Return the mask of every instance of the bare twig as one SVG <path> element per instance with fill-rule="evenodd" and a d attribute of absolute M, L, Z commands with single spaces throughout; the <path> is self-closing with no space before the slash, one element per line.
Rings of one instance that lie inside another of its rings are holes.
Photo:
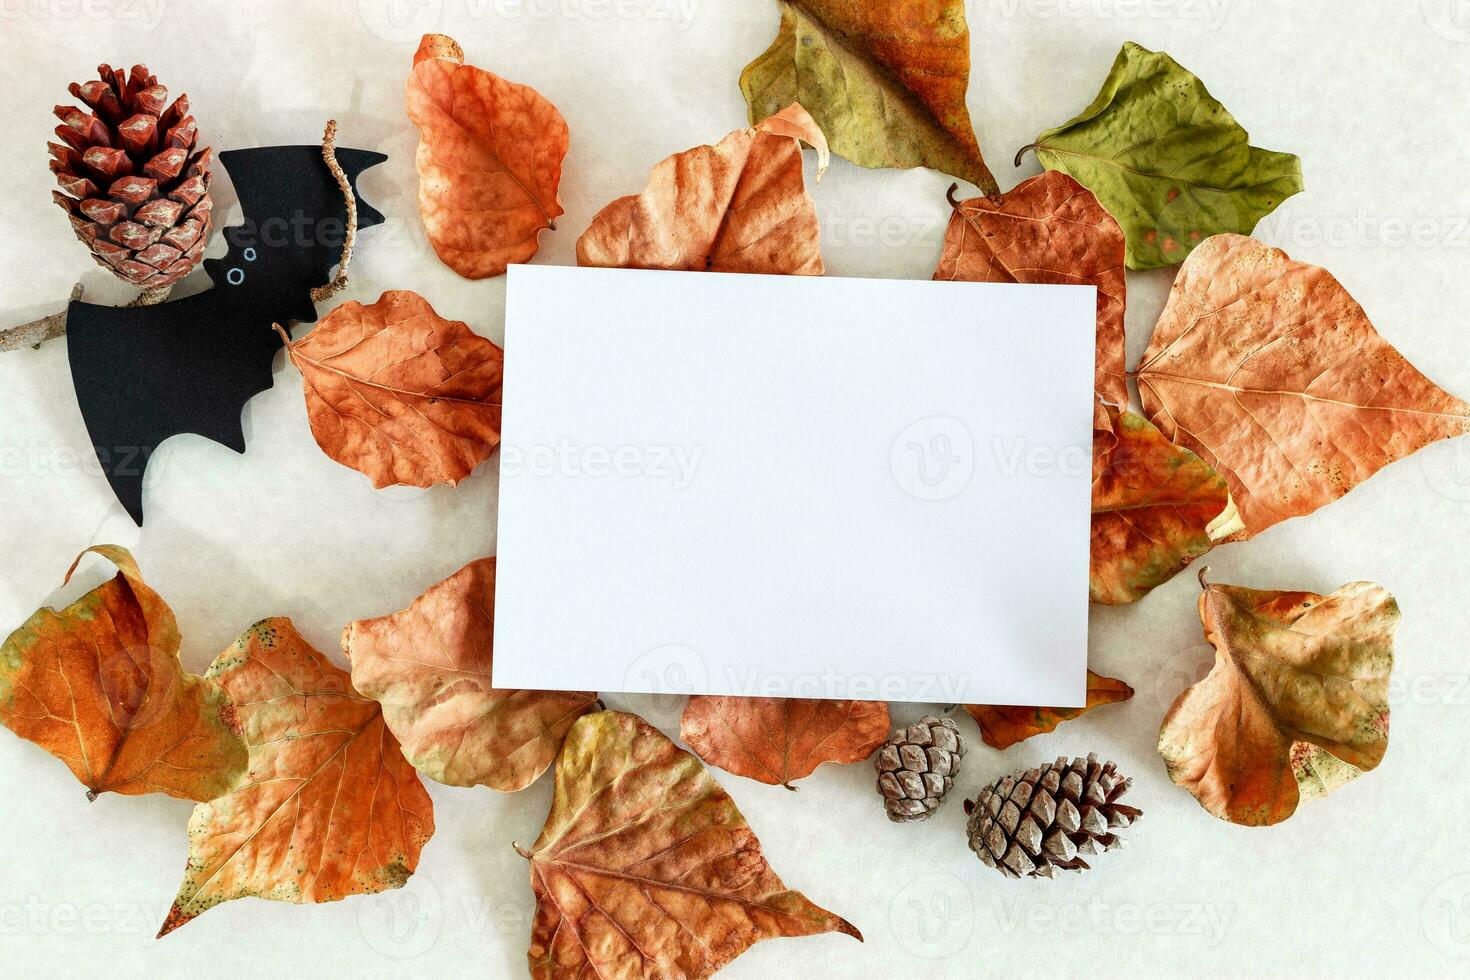
<path fill-rule="evenodd" d="M 328 284 L 314 288 L 311 295 L 313 302 L 322 302 L 344 289 L 348 282 L 348 275 L 354 247 L 357 228 L 357 204 L 349 180 L 337 160 L 335 154 L 336 120 L 329 120 L 324 131 L 322 150 L 323 158 L 344 196 L 347 210 L 347 224 L 337 276 Z"/>
<path fill-rule="evenodd" d="M 67 309 L 60 311 L 22 325 L 0 331 L 0 353 L 21 349 L 27 347 L 36 348 L 45 341 L 63 335 L 66 329 Z M 81 299 L 83 286 L 78 283 L 73 286 L 70 298 L 72 302 Z"/>

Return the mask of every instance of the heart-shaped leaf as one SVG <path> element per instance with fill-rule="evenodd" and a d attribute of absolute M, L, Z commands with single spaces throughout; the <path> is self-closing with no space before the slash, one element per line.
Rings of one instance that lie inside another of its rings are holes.
<path fill-rule="evenodd" d="M 480 68 L 464 64 L 464 53 L 455 40 L 431 33 L 422 38 L 407 85 L 407 112 L 421 134 L 416 160 L 420 181 L 420 211 L 429 240 L 441 260 L 461 275 L 474 279 L 502 275 L 508 264 L 527 261 L 537 250 L 540 231 L 555 227 L 555 218 L 564 213 L 557 196 L 562 164 L 570 143 L 566 122 L 554 106 L 531 87 L 510 82 Z"/>
<path fill-rule="evenodd" d="M 1253 239 L 1224 234 L 1204 243 L 1181 269 L 1137 374 L 1143 409 L 1169 439 L 1195 451 L 1225 477 L 1245 526 L 1235 540 L 1252 536 L 1285 519 L 1306 514 L 1338 498 L 1382 468 L 1433 441 L 1470 432 L 1470 406 L 1437 387 L 1378 334 L 1361 307 L 1326 270 L 1291 260 L 1285 253 Z"/>
<path fill-rule="evenodd" d="M 1248 134 L 1194 76 L 1166 54 L 1125 43 L 1095 101 L 1070 122 L 1041 134 L 1033 145 L 1044 168 L 1063 170 L 1091 189 L 1121 225 L 1127 238 L 1127 265 L 1135 270 L 1159 267 L 1181 262 L 1200 241 L 1220 232 L 1251 233 L 1260 219 L 1303 188 L 1299 158 L 1250 146 Z"/>
<path fill-rule="evenodd" d="M 799 139 L 819 150 L 819 177 L 827 162 L 827 146 L 822 134 L 801 105 L 792 105 L 751 129 L 736 130 L 714 146 L 699 146 L 668 157 L 653 168 L 647 189 L 638 195 L 619 198 L 600 211 L 577 242 L 578 265 L 586 266 L 753 273 L 821 275 L 824 269 L 818 245 L 819 225 L 813 203 L 805 188 Z"/>
<path fill-rule="evenodd" d="M 855 927 L 786 887 L 763 857 L 759 841 L 735 805 L 696 759 L 635 715 L 606 711 L 583 716 L 572 728 L 557 760 L 555 794 L 545 827 L 528 856 L 536 907 L 528 956 L 531 976 L 537 980 L 631 977 L 707 978 L 761 939 L 838 932 L 862 939 Z"/>
<path fill-rule="evenodd" d="M 1235 823 L 1254 826 L 1278 823 L 1293 815 L 1300 800 L 1320 796 L 1379 764 L 1387 750 L 1389 718 L 1388 687 L 1392 664 L 1392 636 L 1399 619 L 1397 603 L 1381 586 L 1355 582 L 1326 597 L 1304 592 L 1259 591 L 1236 586 L 1206 585 L 1198 605 L 1206 639 L 1216 648 L 1215 664 L 1209 675 L 1179 696 L 1163 720 L 1158 746 L 1172 780 L 1190 791 L 1210 814 Z"/>
<path fill-rule="evenodd" d="M 492 454 L 500 439 L 503 352 L 498 346 L 472 332 L 464 322 L 441 319 L 425 299 L 412 291 L 387 291 L 371 306 L 349 301 L 332 311 L 303 340 L 292 342 L 282 329 L 290 360 L 302 374 L 310 423 L 315 440 L 329 457 L 368 476 L 376 489 L 390 485 L 425 487 L 438 483 L 457 484 Z"/>
<path fill-rule="evenodd" d="M 247 752 L 234 706 L 216 683 L 183 671 L 179 659 L 180 636 L 174 615 L 162 598 L 145 584 L 130 552 L 118 546 L 100 545 L 81 553 L 63 579 L 68 582 L 86 553 L 98 553 L 118 567 L 119 574 L 60 611 L 40 608 L 0 646 L 0 723 L 64 761 L 92 798 L 106 791 L 132 796 L 156 792 L 191 800 L 208 800 L 227 792 L 246 772 Z"/>
<path fill-rule="evenodd" d="M 966 104 L 970 62 L 970 40 L 963 0 L 907 0 L 883 4 L 862 0 L 780 0 L 781 20 L 778 33 L 769 48 L 743 70 L 740 81 L 753 124 L 773 115 L 794 101 L 808 107 L 838 155 L 864 167 L 928 167 L 969 180 L 988 195 L 999 190 L 981 155 Z"/>
<path fill-rule="evenodd" d="M 990 282 L 1092 285 L 1097 289 L 1096 393 L 1109 403 L 1126 407 L 1128 400 L 1125 372 L 1125 328 L 1126 286 L 1123 231 L 1090 191 L 1062 172 L 1050 171 L 1022 182 L 1009 192 L 957 202 L 950 196 L 953 209 L 934 279 Z"/>
<path fill-rule="evenodd" d="M 991 747 L 1002 750 L 1036 735 L 1052 732 L 1062 722 L 1074 719 L 1095 707 L 1129 700 L 1135 691 L 1123 681 L 1101 675 L 1089 670 L 1087 677 L 1087 698 L 1085 707 L 1070 708 L 979 705 L 964 705 L 965 709 L 980 727 L 982 738 Z"/>
<path fill-rule="evenodd" d="M 341 646 L 351 661 L 352 682 L 360 692 L 381 702 L 386 724 L 401 743 L 405 755 L 419 771 L 440 782 L 460 786 L 483 785 L 506 792 L 524 789 L 551 765 L 570 725 L 597 702 L 597 693 L 494 689 L 491 680 L 496 559 L 478 559 L 429 589 L 404 610 L 384 617 L 356 621 L 344 630 Z"/>
<path fill-rule="evenodd" d="M 706 762 L 733 773 L 773 785 L 794 789 L 791 783 L 807 776 L 824 763 L 850 764 L 865 759 L 886 740 L 890 727 L 888 706 L 885 702 L 708 696 L 690 696 L 681 720 L 681 738 Z"/>
<path fill-rule="evenodd" d="M 250 896 L 297 903 L 325 902 L 402 886 L 416 868 L 421 849 L 434 831 L 432 801 L 385 724 L 378 703 L 355 692 L 348 675 L 307 643 L 285 617 L 258 622 L 215 660 L 206 676 L 219 683 L 236 702 L 250 748 L 249 775 L 227 796 L 196 806 L 189 823 L 190 848 L 183 883 L 160 932 L 160 938 L 222 902 Z"/>

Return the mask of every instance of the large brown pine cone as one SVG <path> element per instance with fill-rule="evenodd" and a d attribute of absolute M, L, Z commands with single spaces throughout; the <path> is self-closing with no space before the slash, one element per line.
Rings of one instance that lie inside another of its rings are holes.
<path fill-rule="evenodd" d="M 105 65 L 99 66 L 100 81 L 72 84 L 68 90 L 88 107 L 56 106 L 55 113 L 62 123 L 54 132 L 63 143 L 49 143 L 51 166 L 64 193 L 53 192 L 54 200 L 67 211 L 78 238 L 88 246 L 97 262 L 128 282 L 150 289 L 171 285 L 194 269 L 207 243 L 212 222 L 209 191 L 211 149 L 196 149 L 197 128 L 184 95 L 167 106 L 168 92 L 143 66 L 134 66 L 129 75 Z"/>

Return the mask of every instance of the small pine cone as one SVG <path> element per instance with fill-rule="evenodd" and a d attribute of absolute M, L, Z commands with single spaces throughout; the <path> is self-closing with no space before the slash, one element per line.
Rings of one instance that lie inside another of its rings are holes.
<path fill-rule="evenodd" d="M 102 64 L 98 69 L 100 80 L 71 84 L 69 91 L 88 108 L 59 105 L 54 110 L 62 124 L 54 130 L 60 143 L 49 143 L 52 170 L 63 192 L 53 192 L 53 198 L 67 213 L 76 234 L 98 263 L 129 283 L 151 289 L 172 285 L 195 268 L 207 244 L 212 222 L 209 196 L 211 149 L 197 147 L 197 127 L 185 95 L 168 105 L 168 91 L 142 66 L 134 66 L 129 74 Z"/>
<path fill-rule="evenodd" d="M 1117 802 L 1133 782 L 1118 775 L 1113 762 L 1099 763 L 1095 753 L 1084 759 L 1058 758 L 1054 763 L 1008 775 L 981 792 L 977 801 L 965 801 L 970 846 L 984 863 L 1011 877 L 1054 877 L 1055 870 L 1084 870 L 1090 868 L 1080 855 L 1091 855 L 1123 845 L 1123 841 L 1111 831 L 1128 827 L 1141 816 L 1141 810 Z"/>
<path fill-rule="evenodd" d="M 925 820 L 935 811 L 951 788 L 966 748 L 952 720 L 925 716 L 919 722 L 894 731 L 880 749 L 875 761 L 878 774 L 877 787 L 884 799 L 889 819 L 895 822 L 912 822 Z"/>

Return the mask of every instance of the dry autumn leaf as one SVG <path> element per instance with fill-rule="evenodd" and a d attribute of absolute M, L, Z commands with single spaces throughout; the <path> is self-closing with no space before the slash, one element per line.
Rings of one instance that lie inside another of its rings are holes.
<path fill-rule="evenodd" d="M 652 169 L 648 186 L 640 195 L 618 198 L 599 212 L 577 242 L 578 264 L 585 266 L 752 273 L 821 275 L 824 269 L 818 245 L 819 221 L 803 180 L 800 140 L 809 143 L 819 151 L 818 179 L 829 155 L 823 134 L 800 105 L 792 105 L 751 129 L 736 130 L 715 146 L 699 146 L 668 157 Z"/>
<path fill-rule="evenodd" d="M 536 907 L 528 956 L 531 976 L 537 980 L 642 977 L 708 978 L 760 939 L 838 932 L 862 939 L 855 927 L 786 887 L 763 858 L 759 841 L 733 802 L 695 758 L 638 717 L 610 710 L 583 716 L 572 728 L 557 760 L 555 793 L 546 825 L 528 856 Z"/>
<path fill-rule="evenodd" d="M 690 696 L 682 716 L 680 736 L 705 762 L 741 776 L 795 790 L 791 783 L 807 776 L 824 763 L 851 764 L 865 759 L 885 741 L 890 728 L 887 702 L 708 696 Z"/>
<path fill-rule="evenodd" d="M 970 63 L 970 41 L 963 0 L 907 0 L 895 3 L 875 3 L 870 0 L 782 0 L 779 31 L 769 48 L 743 70 L 740 82 L 754 124 L 796 101 L 806 105 L 831 140 L 835 153 L 864 167 L 929 167 L 971 181 L 987 195 L 999 190 L 980 153 L 966 103 Z"/>
<path fill-rule="evenodd" d="M 1077 708 L 1033 707 L 985 705 L 964 705 L 965 709 L 980 727 L 982 738 L 991 747 L 1002 750 L 1036 735 L 1050 732 L 1063 722 L 1071 720 L 1096 707 L 1129 700 L 1135 691 L 1123 681 L 1101 675 L 1088 670 L 1086 706 Z"/>
<path fill-rule="evenodd" d="M 190 848 L 183 883 L 158 936 L 166 935 L 218 904 L 238 898 L 255 897 L 297 903 L 323 902 L 400 887 L 414 873 L 422 847 L 434 831 L 431 799 L 384 724 L 378 704 L 354 691 L 349 676 L 303 640 L 285 617 L 258 622 L 217 658 L 207 674 L 235 700 L 250 748 L 249 775 L 230 795 L 196 806 L 189 823 Z"/>
<path fill-rule="evenodd" d="M 1009 192 L 961 201 L 949 197 L 953 209 L 934 279 L 1010 283 L 1093 285 L 1097 289 L 1096 393 L 1112 405 L 1127 406 L 1128 396 L 1125 374 L 1125 311 L 1126 305 L 1125 244 L 1122 229 L 1087 189 L 1060 171 L 1050 171 L 1022 182 Z"/>
<path fill-rule="evenodd" d="M 424 35 L 407 84 L 407 112 L 421 134 L 415 161 L 420 178 L 419 207 L 428 238 L 441 260 L 461 275 L 474 279 L 502 275 L 508 264 L 527 261 L 537 250 L 540 231 L 555 227 L 555 218 L 564 213 L 557 196 L 562 164 L 570 143 L 567 124 L 555 107 L 532 88 L 508 81 L 464 62 L 463 51 L 454 40 L 439 34 Z"/>
<path fill-rule="evenodd" d="M 1470 406 L 1437 387 L 1378 334 L 1361 307 L 1326 270 L 1291 260 L 1283 251 L 1239 235 L 1219 235 L 1200 245 L 1181 269 L 1137 374 L 1143 409 L 1168 438 L 1198 453 L 1226 478 L 1245 527 L 1233 539 L 1248 538 L 1281 521 L 1306 514 L 1338 498 L 1382 468 L 1433 441 L 1470 432 Z"/>
<path fill-rule="evenodd" d="M 355 301 L 339 305 L 302 340 L 293 342 L 279 326 L 291 361 L 302 374 L 310 423 L 315 440 L 329 457 L 368 476 L 376 489 L 392 485 L 427 487 L 437 483 L 457 484 L 489 457 L 500 441 L 503 352 L 498 346 L 472 332 L 465 323 L 440 318 L 425 299 L 412 291 L 387 291 L 375 303 L 367 306 Z"/>
<path fill-rule="evenodd" d="M 1216 649 L 1215 665 L 1207 677 L 1180 694 L 1163 721 L 1157 746 L 1173 782 L 1189 790 L 1212 815 L 1241 825 L 1273 825 L 1293 815 L 1300 800 L 1321 796 L 1378 765 L 1387 750 L 1389 719 L 1388 688 L 1392 664 L 1392 636 L 1399 619 L 1397 603 L 1382 587 L 1369 583 L 1353 583 L 1326 597 L 1304 592 L 1258 591 L 1241 587 L 1206 584 L 1198 606 L 1206 638 Z"/>
<path fill-rule="evenodd" d="M 1138 415 L 1100 404 L 1094 432 L 1090 577 L 1090 600 L 1104 604 L 1121 604 L 1135 601 L 1165 582 L 1240 526 L 1225 480 L 1195 454 L 1169 442 L 1154 425 Z"/>
<path fill-rule="evenodd" d="M 0 646 L 0 723 L 64 761 L 92 798 L 107 791 L 132 796 L 156 792 L 188 800 L 208 800 L 227 792 L 246 772 L 247 751 L 234 706 L 216 683 L 183 671 L 179 659 L 180 636 L 174 615 L 162 598 L 145 584 L 130 552 L 118 546 L 100 545 L 81 553 L 63 579 L 68 582 L 86 553 L 98 553 L 118 567 L 119 574 L 60 611 L 40 608 Z"/>
<path fill-rule="evenodd" d="M 352 682 L 360 692 L 380 702 L 388 727 L 402 744 L 404 754 L 419 771 L 442 783 L 460 786 L 484 785 L 507 793 L 525 788 L 551 765 L 570 725 L 597 702 L 597 693 L 494 689 L 491 679 L 496 562 L 492 557 L 476 560 L 428 590 L 403 611 L 383 617 L 356 621 L 344 630 L 341 646 L 351 662 Z"/>

